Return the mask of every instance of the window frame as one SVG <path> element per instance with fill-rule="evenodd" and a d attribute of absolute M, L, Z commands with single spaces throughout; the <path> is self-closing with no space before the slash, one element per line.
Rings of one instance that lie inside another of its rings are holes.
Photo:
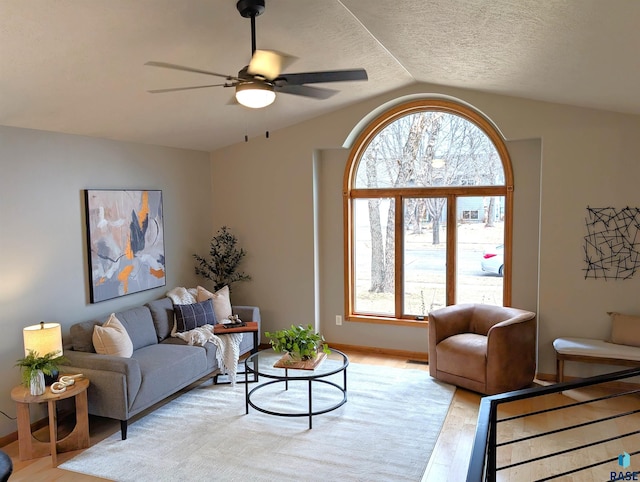
<path fill-rule="evenodd" d="M 345 320 L 350 321 L 428 327 L 428 319 L 415 319 L 404 315 L 402 294 L 404 229 L 395 229 L 395 295 L 395 316 L 367 315 L 354 312 L 355 300 L 354 277 L 355 273 L 353 219 L 352 205 L 354 199 L 377 197 L 393 198 L 397 206 L 402 206 L 405 199 L 420 197 L 442 197 L 447 199 L 446 305 L 455 304 L 456 270 L 456 253 L 448 246 L 456 246 L 457 227 L 456 222 L 457 198 L 467 196 L 505 196 L 504 227 L 504 250 L 505 264 L 503 274 L 503 306 L 511 306 L 512 286 L 513 195 L 514 189 L 512 164 L 505 142 L 497 129 L 486 117 L 465 104 L 446 99 L 421 99 L 400 104 L 384 112 L 371 121 L 358 136 L 354 142 L 345 169 L 343 184 L 344 262 L 344 280 Z M 372 140 L 386 127 L 401 117 L 424 111 L 437 111 L 459 116 L 474 124 L 487 135 L 498 152 L 504 171 L 505 185 L 493 186 L 458 186 L 379 188 L 354 188 L 355 177 L 361 157 Z M 395 209 L 395 226 L 402 225 L 403 209 Z"/>

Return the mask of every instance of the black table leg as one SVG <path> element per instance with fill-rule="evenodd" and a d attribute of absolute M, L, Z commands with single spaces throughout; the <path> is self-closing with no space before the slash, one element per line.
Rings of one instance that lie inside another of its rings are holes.
<path fill-rule="evenodd" d="M 245 396 L 246 414 L 250 413 L 249 412 L 249 388 L 248 390 L 249 385 L 248 374 L 247 364 L 247 360 L 246 358 L 244 362 L 245 366 Z M 255 374 L 254 372 L 254 375 L 257 379 L 257 369 Z"/>
<path fill-rule="evenodd" d="M 308 399 L 309 409 L 309 429 L 312 429 L 312 412 L 313 414 L 312 405 L 312 380 L 308 380 L 308 395 L 309 401 Z"/>

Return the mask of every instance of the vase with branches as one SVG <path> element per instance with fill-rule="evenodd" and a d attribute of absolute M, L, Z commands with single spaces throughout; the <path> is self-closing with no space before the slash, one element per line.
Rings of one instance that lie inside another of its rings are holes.
<path fill-rule="evenodd" d="M 210 245 L 209 257 L 208 259 L 197 254 L 192 255 L 197 262 L 195 269 L 195 273 L 200 276 L 211 281 L 214 285 L 215 292 L 227 285 L 231 290 L 231 285 L 236 282 L 249 280 L 252 278 L 245 273 L 237 270 L 239 266 L 246 254 L 246 250 L 237 247 L 238 240 L 236 236 L 232 234 L 227 226 L 223 226 L 211 240 Z"/>

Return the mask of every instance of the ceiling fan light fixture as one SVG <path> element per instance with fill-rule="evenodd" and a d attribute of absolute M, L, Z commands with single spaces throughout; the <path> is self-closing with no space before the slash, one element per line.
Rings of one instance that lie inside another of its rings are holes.
<path fill-rule="evenodd" d="M 237 85 L 235 95 L 237 102 L 244 106 L 255 109 L 266 107 L 274 102 L 276 94 L 272 85 L 265 83 L 248 82 Z"/>

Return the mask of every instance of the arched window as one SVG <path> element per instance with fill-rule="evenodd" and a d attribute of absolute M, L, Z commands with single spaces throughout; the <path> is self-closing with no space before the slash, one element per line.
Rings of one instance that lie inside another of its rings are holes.
<path fill-rule="evenodd" d="M 508 152 L 500 134 L 487 119 L 471 108 L 449 100 L 431 99 L 405 103 L 386 112 L 369 124 L 355 141 L 346 167 L 344 179 L 345 257 L 345 313 L 348 320 L 410 324 L 426 322 L 430 310 L 455 303 L 476 302 L 509 306 L 511 299 L 511 257 L 513 176 Z"/>

